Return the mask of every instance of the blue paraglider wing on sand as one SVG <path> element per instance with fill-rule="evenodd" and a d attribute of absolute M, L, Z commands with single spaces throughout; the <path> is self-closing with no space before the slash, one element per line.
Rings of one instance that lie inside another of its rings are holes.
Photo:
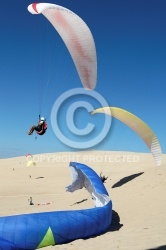
<path fill-rule="evenodd" d="M 91 194 L 95 207 L 90 209 L 46 212 L 38 213 L 17 215 L 0 217 L 0 250 L 8 250 L 35 249 L 53 245 L 66 243 L 78 239 L 83 239 L 104 233 L 110 225 L 112 217 L 112 203 L 108 195 L 107 191 L 100 178 L 96 173 L 96 172 L 89 167 L 81 163 L 71 162 L 70 166 L 73 180 L 72 184 L 66 187 L 66 191 L 73 192 L 81 188 L 86 188 L 89 193 Z"/>

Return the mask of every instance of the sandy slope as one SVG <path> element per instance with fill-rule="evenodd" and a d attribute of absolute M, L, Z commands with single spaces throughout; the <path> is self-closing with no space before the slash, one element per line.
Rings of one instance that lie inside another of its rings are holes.
<path fill-rule="evenodd" d="M 112 200 L 113 204 L 113 223 L 105 234 L 86 240 L 81 239 L 64 245 L 51 246 L 43 249 L 49 250 L 54 249 L 126 249 L 135 249 L 142 250 L 155 248 L 159 246 L 166 245 L 166 155 L 163 155 L 162 164 L 160 167 L 156 167 L 151 154 L 125 152 L 91 151 L 73 153 L 60 153 L 37 155 L 33 156 L 36 163 L 36 167 L 27 167 L 26 157 L 19 157 L 7 159 L 0 159 L 0 216 L 45 211 L 61 210 L 87 208 L 93 207 L 92 201 L 86 190 L 80 190 L 74 193 L 66 193 L 65 186 L 71 183 L 71 176 L 69 166 L 69 161 L 75 161 L 83 163 L 93 168 L 99 174 L 101 173 L 108 177 L 105 185 Z M 29 199 L 31 196 L 33 200 L 34 206 L 29 206 Z M 49 205 L 36 205 L 46 203 L 51 202 Z"/>

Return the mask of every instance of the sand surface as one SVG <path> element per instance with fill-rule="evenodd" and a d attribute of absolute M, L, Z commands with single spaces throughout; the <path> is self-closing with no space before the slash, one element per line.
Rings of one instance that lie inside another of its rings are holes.
<path fill-rule="evenodd" d="M 86 164 L 96 171 L 99 175 L 101 173 L 107 177 L 105 185 L 113 204 L 113 219 L 112 223 L 106 232 L 102 235 L 84 240 L 80 239 L 67 244 L 45 247 L 44 250 L 65 249 L 75 250 L 106 249 L 137 250 L 156 249 L 160 246 L 166 245 L 166 154 L 162 158 L 162 165 L 156 168 L 152 155 L 147 153 L 95 151 L 85 151 L 74 153 L 55 153 L 38 155 L 34 155 L 32 159 L 36 162 L 36 166 L 27 167 L 27 160 L 26 156 L 6 159 L 0 159 L 0 216 L 6 216 L 16 214 L 31 213 L 45 211 L 72 210 L 93 208 L 93 203 L 89 194 L 85 189 L 80 190 L 73 193 L 66 192 L 65 187 L 72 183 L 69 165 L 70 160 Z M 29 200 L 31 196 L 34 205 L 29 205 Z"/>

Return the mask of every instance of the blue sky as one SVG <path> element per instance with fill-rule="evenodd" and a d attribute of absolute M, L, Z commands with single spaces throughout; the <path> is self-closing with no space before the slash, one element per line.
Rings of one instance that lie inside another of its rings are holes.
<path fill-rule="evenodd" d="M 29 1 L 11 0 L 1 2 L 0 17 L 0 31 L 1 35 L 0 44 L 0 112 L 1 116 L 0 145 L 0 158 L 7 157 L 48 152 L 69 151 L 76 150 L 65 145 L 57 138 L 52 129 L 50 119 L 50 114 L 54 103 L 62 93 L 73 88 L 80 88 L 82 85 L 68 51 L 58 35 L 45 18 L 40 15 L 35 17 L 27 11 L 27 6 L 33 2 Z M 165 47 L 166 41 L 166 0 L 93 0 L 87 1 L 69 0 L 53 1 L 51 2 L 70 9 L 81 17 L 88 25 L 93 35 L 96 44 L 98 71 L 96 91 L 104 97 L 110 106 L 120 107 L 133 113 L 145 121 L 154 131 L 160 142 L 163 153 L 166 153 L 166 135 L 165 131 L 166 123 L 165 115 L 166 105 L 166 51 Z M 150 152 L 143 141 L 128 127 L 113 118 L 111 128 L 107 136 L 102 142 L 90 149 Z M 28 136 L 26 133 L 32 124 L 36 124 L 43 99 L 44 103 L 42 115 L 47 117 L 48 127 L 47 133 L 43 137 Z M 102 127 L 103 119 L 102 115 L 93 117 L 83 109 L 78 109 L 76 123 L 77 128 L 84 128 L 88 122 L 94 123 L 98 132 Z M 60 116 L 60 124 L 67 134 L 67 136 L 71 136 L 65 125 L 65 106 Z M 47 91 L 42 92 L 42 87 L 47 87 L 48 73 L 48 66 L 52 77 L 48 85 Z M 94 105 L 94 109 L 101 106 L 92 99 L 84 98 Z M 49 35 L 43 37 L 41 32 L 45 28 Z M 54 55 L 50 64 L 48 55 Z M 53 45 L 53 49 L 48 54 L 48 49 Z M 42 54 L 39 49 L 43 43 Z M 73 102 L 72 98 L 69 103 Z"/>

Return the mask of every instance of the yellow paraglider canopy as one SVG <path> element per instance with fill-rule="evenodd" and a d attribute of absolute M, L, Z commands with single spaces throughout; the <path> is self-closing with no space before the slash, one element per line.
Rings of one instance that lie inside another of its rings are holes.
<path fill-rule="evenodd" d="M 37 164 L 33 161 L 31 160 L 27 162 L 27 166 L 29 167 L 30 166 L 35 166 Z"/>
<path fill-rule="evenodd" d="M 27 154 L 26 157 L 27 165 L 28 167 L 32 166 L 36 166 L 36 162 L 33 160 L 33 156 L 31 154 Z"/>
<path fill-rule="evenodd" d="M 123 109 L 115 107 L 104 107 L 95 110 L 91 112 L 91 114 L 102 113 L 108 114 L 108 115 L 112 114 L 111 115 L 119 120 L 135 131 L 143 140 L 146 144 L 150 150 L 154 158 L 155 162 L 157 166 L 160 166 L 161 164 L 162 153 L 160 144 L 156 136 L 149 126 L 142 120 L 133 114 Z"/>

